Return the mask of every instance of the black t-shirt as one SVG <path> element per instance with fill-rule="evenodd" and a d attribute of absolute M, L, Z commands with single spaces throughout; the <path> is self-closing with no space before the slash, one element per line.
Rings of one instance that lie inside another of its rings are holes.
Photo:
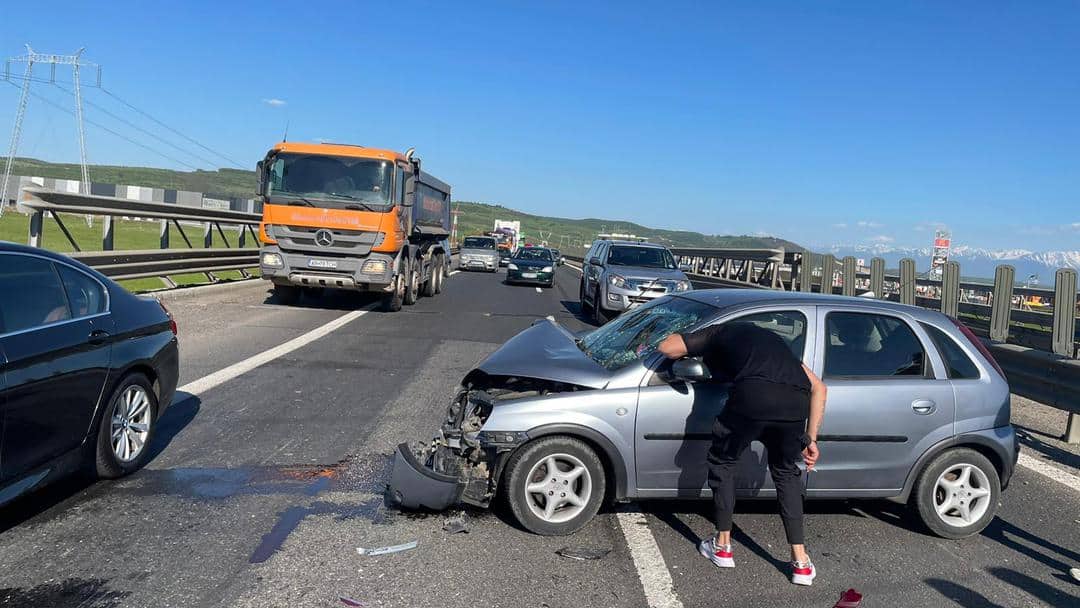
<path fill-rule="evenodd" d="M 733 323 L 715 325 L 682 335 L 690 356 L 701 356 L 716 381 L 733 383 L 726 406 L 747 417 L 765 420 L 799 420 L 808 417 L 811 385 L 802 367 L 802 363 L 792 352 L 782 338 L 773 332 L 749 323 Z"/>

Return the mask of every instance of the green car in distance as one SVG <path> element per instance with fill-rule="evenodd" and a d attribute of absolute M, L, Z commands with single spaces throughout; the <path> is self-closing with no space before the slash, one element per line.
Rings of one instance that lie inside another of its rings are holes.
<path fill-rule="evenodd" d="M 510 260 L 507 267 L 506 283 L 510 284 L 517 283 L 526 283 L 552 287 L 554 283 L 554 271 L 555 261 L 550 249 L 541 247 L 525 247 L 519 249 Z"/>

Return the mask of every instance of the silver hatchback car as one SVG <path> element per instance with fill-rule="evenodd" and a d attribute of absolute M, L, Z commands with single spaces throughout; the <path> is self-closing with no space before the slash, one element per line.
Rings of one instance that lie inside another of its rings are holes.
<path fill-rule="evenodd" d="M 959 323 L 937 312 L 876 300 L 761 290 L 709 290 L 662 297 L 585 334 L 575 335 L 551 320 L 539 321 L 503 345 L 465 376 L 437 437 L 422 449 L 398 446 L 389 492 L 404 507 L 442 509 L 458 501 L 485 507 L 501 493 L 524 528 L 543 535 L 570 534 L 592 518 L 605 499 L 708 498 L 706 455 L 712 422 L 724 405 L 728 386 L 696 360 L 666 361 L 654 348 L 668 334 L 720 323 L 752 323 L 776 332 L 830 388 L 825 417 L 819 435 L 822 457 L 808 483 L 807 498 L 888 498 L 911 504 L 931 531 L 949 539 L 978 534 L 992 519 L 1018 458 L 1018 441 L 1010 422 L 1010 392 L 1004 375 L 983 344 Z M 769 498 L 775 495 L 762 446 L 756 442 L 740 466 L 740 496 Z"/>

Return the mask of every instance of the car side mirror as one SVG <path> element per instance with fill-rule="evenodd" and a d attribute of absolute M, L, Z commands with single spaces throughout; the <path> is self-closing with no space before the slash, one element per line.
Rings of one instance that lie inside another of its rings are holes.
<path fill-rule="evenodd" d="M 676 379 L 691 382 L 702 382 L 710 380 L 712 376 L 708 369 L 701 360 L 694 358 L 683 358 L 672 363 L 670 375 Z"/>
<path fill-rule="evenodd" d="M 590 266 L 591 265 L 598 265 L 596 266 L 602 265 L 602 263 L 601 259 L 597 256 L 593 256 L 589 261 Z"/>
<path fill-rule="evenodd" d="M 264 172 L 264 161 L 258 161 L 256 166 L 257 188 L 257 196 L 261 197 L 265 195 L 266 187 L 266 178 Z"/>
<path fill-rule="evenodd" d="M 684 263 L 679 265 L 679 269 L 683 272 L 691 272 L 693 268 L 692 269 L 692 265 L 687 263 Z"/>

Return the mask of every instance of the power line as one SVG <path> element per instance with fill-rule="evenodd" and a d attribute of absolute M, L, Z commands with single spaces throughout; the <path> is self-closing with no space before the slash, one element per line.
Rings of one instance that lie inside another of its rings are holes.
<path fill-rule="evenodd" d="M 198 172 L 199 168 L 151 147 L 124 135 L 104 125 L 86 118 L 85 122 L 94 126 L 121 139 L 173 162 Z M 29 94 L 43 102 L 67 114 L 75 116 L 74 111 L 68 109 L 48 98 L 31 91 Z M 14 82 L 6 81 L 13 86 L 19 88 Z"/>

